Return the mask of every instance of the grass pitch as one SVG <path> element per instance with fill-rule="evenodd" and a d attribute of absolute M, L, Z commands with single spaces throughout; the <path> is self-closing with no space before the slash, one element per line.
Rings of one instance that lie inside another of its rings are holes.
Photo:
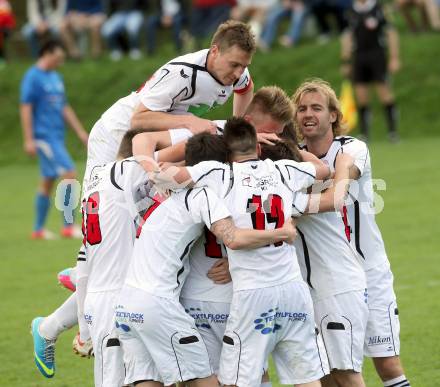
<path fill-rule="evenodd" d="M 376 191 L 384 200 L 384 210 L 378 217 L 395 277 L 395 288 L 398 299 L 401 323 L 402 358 L 407 376 L 413 385 L 419 387 L 434 386 L 440 378 L 440 359 L 438 322 L 440 318 L 438 299 L 440 295 L 440 266 L 438 260 L 438 235 L 439 229 L 438 194 L 440 175 L 437 153 L 440 146 L 440 138 L 414 139 L 393 146 L 384 142 L 371 144 L 374 177 L 385 179 L 387 191 Z M 29 328 L 32 317 L 46 315 L 56 308 L 70 293 L 57 285 L 56 274 L 63 268 L 74 265 L 80 240 L 33 241 L 29 240 L 33 216 L 33 198 L 38 177 L 37 166 L 33 161 L 0 168 L 2 215 L 0 222 L 0 267 L 0 286 L 2 318 L 0 322 L 0 385 L 15 386 L 93 386 L 92 361 L 74 356 L 70 346 L 76 330 L 64 333 L 57 342 L 56 359 L 56 377 L 51 380 L 45 379 L 37 370 L 33 360 L 33 349 Z M 368 359 L 365 363 L 365 377 L 368 386 L 381 386 Z M 52 207 L 48 227 L 56 232 L 61 224 L 61 214 Z M 83 164 L 79 163 L 80 175 Z"/>

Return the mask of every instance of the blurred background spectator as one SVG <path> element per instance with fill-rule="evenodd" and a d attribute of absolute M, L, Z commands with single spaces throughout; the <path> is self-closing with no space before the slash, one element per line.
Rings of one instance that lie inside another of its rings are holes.
<path fill-rule="evenodd" d="M 32 57 L 37 58 L 42 41 L 59 35 L 61 21 L 63 18 L 66 11 L 66 0 L 27 0 L 27 22 L 22 29 L 22 33 L 29 45 Z"/>
<path fill-rule="evenodd" d="M 374 0 L 355 0 L 349 16 L 349 27 L 344 33 L 342 37 L 341 55 L 342 59 L 342 71 L 345 76 L 352 78 L 357 102 L 361 133 L 362 137 L 367 142 L 370 138 L 370 122 L 369 87 L 375 84 L 378 95 L 383 107 L 387 122 L 389 139 L 393 142 L 399 141 L 397 130 L 397 110 L 394 96 L 390 85 L 389 74 L 398 71 L 400 67 L 398 34 L 394 27 L 388 23 L 381 6 Z"/>
<path fill-rule="evenodd" d="M 259 46 L 262 51 L 268 51 L 271 47 L 277 35 L 278 26 L 283 19 L 290 18 L 289 26 L 287 32 L 280 37 L 280 45 L 287 47 L 291 47 L 299 41 L 307 12 L 306 6 L 302 0 L 282 0 L 281 2 L 277 2 L 269 11 L 260 38 Z"/>
<path fill-rule="evenodd" d="M 6 60 L 6 41 L 11 31 L 15 26 L 15 17 L 12 11 L 12 8 L 7 0 L 0 0 L 0 64 Z"/>
<path fill-rule="evenodd" d="M 136 60 L 141 58 L 142 54 L 140 47 L 140 34 L 144 24 L 144 12 L 146 11 L 148 3 L 147 0 L 109 0 L 109 17 L 102 27 L 102 35 L 110 51 L 110 57 L 113 61 L 121 59 L 123 52 L 123 48 L 121 42 L 121 36 L 124 35 L 128 41 L 128 49 L 130 58 Z"/>
<path fill-rule="evenodd" d="M 440 19 L 438 5 L 434 0 L 396 0 L 396 5 L 401 12 L 410 30 L 415 33 L 431 28 L 433 30 L 440 30 Z M 416 12 L 418 17 L 414 17 Z"/>
<path fill-rule="evenodd" d="M 237 0 L 237 5 L 232 9 L 231 14 L 231 18 L 237 20 L 243 21 L 249 23 L 254 34 L 258 44 L 262 29 L 264 24 L 269 10 L 277 4 L 277 0 Z"/>
<path fill-rule="evenodd" d="M 154 54 L 157 44 L 157 32 L 160 27 L 172 29 L 172 38 L 177 52 L 181 53 L 183 44 L 182 43 L 182 34 L 185 15 L 184 13 L 183 2 L 178 0 L 156 0 L 156 10 L 157 11 L 147 17 L 146 25 L 147 39 L 147 53 L 150 55 Z"/>
<path fill-rule="evenodd" d="M 192 36 L 195 40 L 196 49 L 202 48 L 203 44 L 203 40 L 211 36 L 218 26 L 220 24 L 230 18 L 230 14 L 232 7 L 236 4 L 235 0 L 192 0 L 191 21 L 191 32 Z"/>
<path fill-rule="evenodd" d="M 73 59 L 79 59 L 85 55 L 86 47 L 86 33 L 90 32 L 90 38 L 91 54 L 94 59 L 101 55 L 102 49 L 101 28 L 106 18 L 101 0 L 67 0 L 67 13 L 61 24 L 61 35 L 69 56 Z"/>
<path fill-rule="evenodd" d="M 310 5 L 310 9 L 315 18 L 319 32 L 318 43 L 325 43 L 331 38 L 332 24 L 335 24 L 339 36 L 339 34 L 347 27 L 346 13 L 351 6 L 352 0 L 308 0 Z"/>

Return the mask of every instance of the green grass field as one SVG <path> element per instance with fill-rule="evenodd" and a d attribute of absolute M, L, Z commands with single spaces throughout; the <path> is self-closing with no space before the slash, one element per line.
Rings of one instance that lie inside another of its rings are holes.
<path fill-rule="evenodd" d="M 398 298 L 401 322 L 402 358 L 409 378 L 414 386 L 424 387 L 437 385 L 440 375 L 440 358 L 438 324 L 440 317 L 438 302 L 440 295 L 440 267 L 438 263 L 438 182 L 440 178 L 438 160 L 434 157 L 440 146 L 440 138 L 404 141 L 394 146 L 384 143 L 375 143 L 372 147 L 372 155 L 375 177 L 386 180 L 386 191 L 378 191 L 385 203 L 384 210 L 378 217 L 396 279 L 395 287 Z M 38 372 L 33 362 L 31 337 L 29 333 L 29 324 L 34 316 L 48 314 L 69 295 L 68 291 L 59 287 L 56 282 L 56 272 L 74 264 L 79 242 L 70 240 L 44 241 L 29 241 L 28 236 L 31 228 L 34 187 L 38 178 L 37 169 L 32 163 L 0 167 L 0 181 L 8 182 L 7 188 L 3 183 L 0 199 L 3 204 L 0 243 L 1 248 L 0 293 L 2 297 L 2 318 L 0 324 L 0 385 L 17 386 L 92 386 L 92 361 L 76 357 L 71 350 L 70 344 L 76 331 L 64 333 L 57 344 L 57 374 L 53 380 L 45 380 Z M 368 386 L 381 386 L 368 360 L 364 369 Z M 60 223 L 60 212 L 52 210 L 49 223 L 49 229 L 58 230 Z"/>
<path fill-rule="evenodd" d="M 430 33 L 416 36 L 403 33 L 401 46 L 403 69 L 392 79 L 401 115 L 400 129 L 403 141 L 393 146 L 383 141 L 386 132 L 381 107 L 373 101 L 373 140 L 371 147 L 374 177 L 385 179 L 387 190 L 378 192 L 385 201 L 384 210 L 378 217 L 395 276 L 395 288 L 398 298 L 401 322 L 402 357 L 408 379 L 417 387 L 440 386 L 440 342 L 439 325 L 440 271 L 438 245 L 440 227 L 438 197 L 440 174 L 439 167 L 440 131 L 439 106 L 440 72 L 434 69 L 440 55 L 439 34 Z M 23 152 L 18 112 L 19 84 L 21 78 L 31 61 L 17 61 L 0 70 L 0 200 L 2 207 L 0 222 L 0 281 L 1 308 L 0 337 L 0 386 L 92 386 L 92 361 L 75 357 L 70 349 L 75 330 L 63 334 L 57 344 L 57 373 L 53 380 L 45 380 L 35 368 L 29 325 L 34 316 L 50 314 L 70 293 L 57 285 L 56 274 L 62 269 L 75 264 L 79 241 L 64 240 L 50 241 L 29 241 L 33 215 L 33 199 L 38 179 L 36 162 L 27 159 Z M 165 45 L 160 56 L 136 62 L 125 60 L 115 64 L 105 59 L 77 64 L 67 63 L 62 69 L 70 102 L 89 131 L 102 112 L 115 101 L 135 89 L 161 64 L 174 56 L 169 45 Z M 326 47 L 306 44 L 289 51 L 278 49 L 267 55 L 257 53 L 250 68 L 257 87 L 277 83 L 289 93 L 306 77 L 317 76 L 327 79 L 338 89 L 340 84 L 338 42 L 333 40 Z M 79 176 L 82 176 L 85 154 L 84 149 L 70 133 L 68 139 L 69 149 L 78 161 Z M 369 387 L 382 386 L 369 363 L 365 363 L 365 378 Z M 57 232 L 61 223 L 61 214 L 52 208 L 48 228 Z M 211 112 L 211 118 L 226 118 L 229 114 L 231 104 Z"/>

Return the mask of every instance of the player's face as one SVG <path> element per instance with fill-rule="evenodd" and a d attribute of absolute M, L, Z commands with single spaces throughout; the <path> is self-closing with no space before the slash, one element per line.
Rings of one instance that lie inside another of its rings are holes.
<path fill-rule="evenodd" d="M 65 53 L 63 49 L 59 47 L 58 47 L 51 53 L 50 54 L 50 65 L 52 69 L 55 69 L 59 67 L 64 63 L 65 57 Z"/>
<path fill-rule="evenodd" d="M 336 112 L 329 112 L 327 98 L 318 92 L 308 92 L 303 95 L 299 102 L 296 114 L 296 118 L 297 124 L 304 138 L 312 138 L 323 137 L 332 132 L 332 123 L 336 121 Z"/>
<path fill-rule="evenodd" d="M 240 77 L 251 62 L 252 56 L 236 46 L 233 46 L 221 52 L 218 47 L 214 45 L 211 48 L 210 55 L 212 55 L 212 60 L 208 65 L 208 69 L 223 85 L 233 85 Z"/>
<path fill-rule="evenodd" d="M 273 133 L 278 134 L 282 133 L 284 129 L 285 123 L 279 121 L 272 118 L 270 114 L 263 113 L 259 111 L 255 111 L 250 115 L 245 117 L 254 127 L 257 133 Z"/>

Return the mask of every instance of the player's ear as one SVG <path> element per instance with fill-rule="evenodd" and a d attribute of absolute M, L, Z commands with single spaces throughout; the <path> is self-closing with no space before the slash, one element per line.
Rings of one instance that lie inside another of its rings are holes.
<path fill-rule="evenodd" d="M 243 119 L 249 123 L 251 123 L 251 121 L 252 117 L 248 114 L 245 114 L 243 117 Z"/>
<path fill-rule="evenodd" d="M 219 47 L 215 44 L 213 44 L 210 48 L 210 53 L 215 59 L 218 56 L 219 52 Z"/>
<path fill-rule="evenodd" d="M 332 123 L 336 122 L 337 118 L 337 112 L 335 111 L 331 111 L 330 114 L 330 122 Z"/>

